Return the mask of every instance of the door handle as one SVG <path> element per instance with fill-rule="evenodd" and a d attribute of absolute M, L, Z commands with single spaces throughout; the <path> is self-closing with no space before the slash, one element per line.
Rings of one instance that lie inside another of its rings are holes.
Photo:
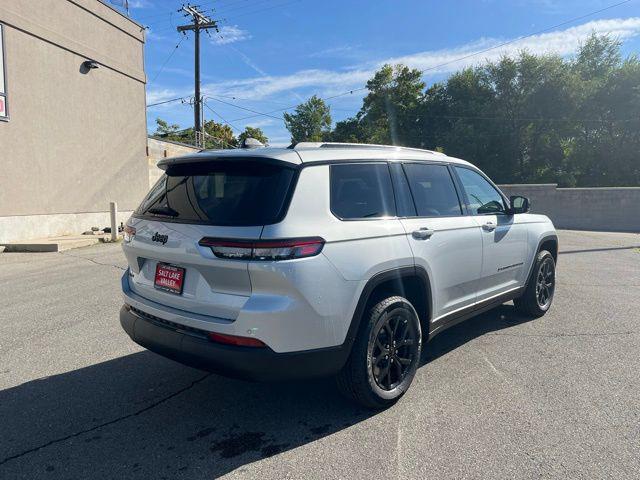
<path fill-rule="evenodd" d="M 412 233 L 413 238 L 422 240 L 430 238 L 435 232 L 435 231 L 426 227 L 424 227 L 417 230 L 414 230 Z"/>
<path fill-rule="evenodd" d="M 496 229 L 496 224 L 490 221 L 489 221 L 482 225 L 483 230 L 490 232 Z"/>

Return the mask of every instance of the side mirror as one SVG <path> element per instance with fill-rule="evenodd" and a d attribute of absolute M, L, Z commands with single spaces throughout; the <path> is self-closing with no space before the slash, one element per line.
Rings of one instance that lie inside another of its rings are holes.
<path fill-rule="evenodd" d="M 513 214 L 527 213 L 530 208 L 530 203 L 528 198 L 521 196 L 510 196 L 510 208 L 508 213 Z"/>

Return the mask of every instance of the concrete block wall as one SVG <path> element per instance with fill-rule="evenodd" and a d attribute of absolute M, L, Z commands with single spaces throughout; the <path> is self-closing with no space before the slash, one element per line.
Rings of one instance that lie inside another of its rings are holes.
<path fill-rule="evenodd" d="M 110 211 L 99 212 L 31 215 L 25 216 L 0 216 L 0 244 L 36 239 L 70 235 L 78 235 L 94 227 L 102 228 L 110 225 Z M 133 212 L 129 210 L 118 211 L 117 221 L 118 225 L 126 222 Z"/>
<path fill-rule="evenodd" d="M 168 158 L 198 152 L 199 149 L 183 144 L 161 140 L 154 138 L 148 138 L 147 143 L 147 153 L 149 176 L 149 189 L 153 186 L 161 176 L 163 171 L 156 167 L 158 161 L 164 158 Z"/>
<path fill-rule="evenodd" d="M 532 212 L 545 214 L 551 218 L 557 228 L 569 229 L 603 231 L 616 231 L 640 233 L 640 187 L 567 188 L 558 188 L 556 184 L 513 184 L 499 186 L 506 195 L 522 195 L 530 199 Z"/>

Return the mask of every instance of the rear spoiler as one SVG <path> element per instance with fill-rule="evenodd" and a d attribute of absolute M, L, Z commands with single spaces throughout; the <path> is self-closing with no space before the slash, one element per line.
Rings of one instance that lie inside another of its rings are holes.
<path fill-rule="evenodd" d="M 276 158 L 263 155 L 252 154 L 246 150 L 233 149 L 233 150 L 203 151 L 199 153 L 190 154 L 177 157 L 167 158 L 163 158 L 157 163 L 157 167 L 165 171 L 172 166 L 176 166 L 194 164 L 201 164 L 209 162 L 232 161 L 254 161 L 272 163 L 278 163 L 293 167 L 297 166 L 301 164 L 300 157 L 294 152 L 285 154 L 279 153 Z"/>

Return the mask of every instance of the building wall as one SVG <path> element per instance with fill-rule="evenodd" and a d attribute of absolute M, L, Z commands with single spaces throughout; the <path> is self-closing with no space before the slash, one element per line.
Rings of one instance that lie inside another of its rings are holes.
<path fill-rule="evenodd" d="M 603 231 L 640 232 L 640 187 L 579 188 L 557 188 L 557 184 L 540 184 L 538 185 L 504 185 L 500 187 L 506 195 L 522 195 L 529 198 L 531 202 L 531 211 L 549 216 L 557 228 L 569 229 Z"/>
<path fill-rule="evenodd" d="M 117 201 L 121 211 L 132 211 L 148 189 L 148 170 L 146 158 L 145 80 L 143 56 L 144 34 L 141 27 L 97 0 L 40 0 L 0 2 L 0 21 L 4 26 L 5 57 L 7 80 L 7 98 L 10 120 L 0 123 L 0 217 L 10 217 L 16 232 L 6 232 L 0 222 L 0 242 L 50 234 L 57 235 L 69 229 L 65 219 L 85 214 L 101 214 L 108 211 L 110 201 Z M 32 235 L 28 226 L 37 224 L 37 215 L 46 215 L 49 227 L 34 230 Z M 81 67 L 86 59 L 98 61 L 100 68 L 87 71 Z M 60 229 L 56 227 L 55 216 L 60 218 Z M 24 229 L 18 217 L 36 217 L 23 219 Z"/>
<path fill-rule="evenodd" d="M 156 166 L 158 161 L 164 158 L 168 158 L 198 152 L 200 149 L 183 144 L 152 138 L 148 138 L 147 143 L 148 172 L 149 174 L 149 189 L 153 186 L 164 172 Z"/>

